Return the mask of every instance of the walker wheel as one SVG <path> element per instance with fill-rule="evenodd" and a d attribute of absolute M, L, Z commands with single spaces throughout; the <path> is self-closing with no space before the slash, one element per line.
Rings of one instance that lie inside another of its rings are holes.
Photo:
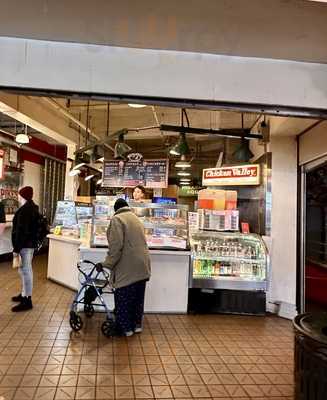
<path fill-rule="evenodd" d="M 86 317 L 91 318 L 94 314 L 94 308 L 92 304 L 85 304 L 84 307 L 84 312 L 86 316 Z"/>
<path fill-rule="evenodd" d="M 115 334 L 115 326 L 114 321 L 107 319 L 109 320 L 106 320 L 102 323 L 101 330 L 104 336 L 109 337 L 113 337 Z"/>
<path fill-rule="evenodd" d="M 70 316 L 70 320 L 69 320 L 71 328 L 75 331 L 79 331 L 81 330 L 83 326 L 83 322 L 80 316 L 74 312 L 71 312 Z"/>

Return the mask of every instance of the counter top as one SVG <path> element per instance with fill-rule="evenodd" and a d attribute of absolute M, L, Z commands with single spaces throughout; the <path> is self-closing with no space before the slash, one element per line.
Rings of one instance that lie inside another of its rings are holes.
<path fill-rule="evenodd" d="M 50 234 L 47 237 L 52 240 L 54 240 L 73 244 L 80 245 L 80 250 L 83 251 L 87 251 L 93 253 L 107 253 L 108 249 L 107 247 L 88 247 L 84 245 L 83 245 L 81 240 L 65 236 Z M 167 255 L 184 256 L 188 256 L 190 255 L 190 251 L 185 250 L 181 250 L 157 249 L 150 249 L 149 251 L 151 255 Z"/>
<path fill-rule="evenodd" d="M 50 234 L 47 237 L 52 240 L 54 240 L 69 243 L 79 245 L 81 244 L 81 240 L 79 239 L 74 238 L 65 236 Z"/>
<path fill-rule="evenodd" d="M 169 255 L 184 256 L 188 256 L 190 255 L 190 251 L 169 250 L 165 249 L 162 250 L 158 249 L 150 249 L 149 251 L 151 255 Z M 97 253 L 107 253 L 108 249 L 109 248 L 102 247 L 96 248 L 81 246 L 79 250 Z"/>

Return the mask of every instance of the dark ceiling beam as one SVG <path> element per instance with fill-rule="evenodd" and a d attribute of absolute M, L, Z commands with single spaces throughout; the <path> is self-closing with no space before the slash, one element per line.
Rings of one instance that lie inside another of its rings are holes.
<path fill-rule="evenodd" d="M 253 139 L 261 139 L 264 137 L 260 134 L 256 134 L 250 133 L 250 129 L 234 128 L 236 129 L 210 129 L 178 126 L 162 124 L 159 129 L 162 131 L 168 131 L 173 132 L 193 134 L 202 135 L 213 135 L 217 136 L 238 138 Z"/>

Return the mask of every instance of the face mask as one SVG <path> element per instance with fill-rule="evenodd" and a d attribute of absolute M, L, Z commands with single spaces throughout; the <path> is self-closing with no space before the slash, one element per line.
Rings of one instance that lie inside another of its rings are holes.
<path fill-rule="evenodd" d="M 19 195 L 18 197 L 18 201 L 21 206 L 25 204 L 26 202 L 26 200 L 22 197 Z"/>

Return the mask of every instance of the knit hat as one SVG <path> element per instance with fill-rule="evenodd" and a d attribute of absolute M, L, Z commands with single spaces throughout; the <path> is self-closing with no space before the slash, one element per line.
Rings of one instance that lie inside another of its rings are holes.
<path fill-rule="evenodd" d="M 117 199 L 114 205 L 114 209 L 116 213 L 120 208 L 127 207 L 128 207 L 128 204 L 124 199 L 120 198 L 118 199 Z"/>
<path fill-rule="evenodd" d="M 32 200 L 33 196 L 33 188 L 30 186 L 25 186 L 19 190 L 19 195 L 27 201 Z"/>

